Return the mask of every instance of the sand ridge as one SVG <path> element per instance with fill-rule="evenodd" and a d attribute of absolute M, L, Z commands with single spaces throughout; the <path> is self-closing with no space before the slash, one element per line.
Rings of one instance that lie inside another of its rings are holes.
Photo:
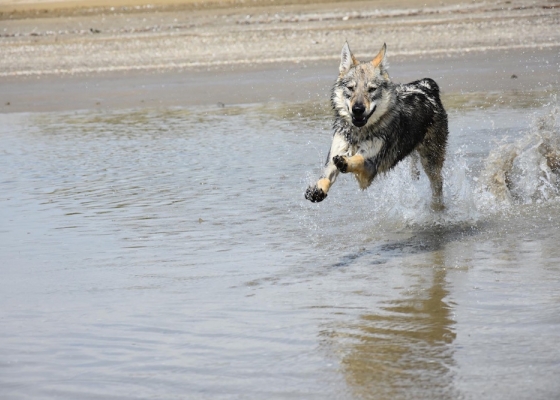
<path fill-rule="evenodd" d="M 0 19 L 47 18 L 52 17 L 120 13 L 136 13 L 160 11 L 186 11 L 209 10 L 214 12 L 221 9 L 254 10 L 259 8 L 290 7 L 298 8 L 305 7 L 321 7 L 330 3 L 360 3 L 364 0 L 250 0 L 0 0 Z M 386 0 L 369 1 L 379 8 L 392 8 L 429 7 L 444 4 L 439 0 L 401 0 L 396 5 L 394 1 Z M 445 4 L 461 4 L 465 0 L 449 0 Z"/>
<path fill-rule="evenodd" d="M 264 7 L 257 2 L 253 7 L 224 7 L 219 9 L 140 12 L 136 13 L 100 13 L 86 16 L 31 18 L 5 20 L 0 35 L 0 78 L 24 76 L 106 73 L 133 71 L 156 71 L 229 67 L 234 68 L 260 64 L 333 60 L 338 57 L 342 43 L 347 39 L 358 57 L 367 58 L 386 42 L 392 57 L 401 56 L 446 56 L 481 51 L 560 48 L 560 8 L 557 3 L 544 0 L 536 1 L 514 0 L 479 3 L 460 2 L 443 6 L 433 2 L 421 7 L 424 2 L 410 1 L 409 7 L 388 6 L 383 2 L 350 2 L 279 5 Z"/>

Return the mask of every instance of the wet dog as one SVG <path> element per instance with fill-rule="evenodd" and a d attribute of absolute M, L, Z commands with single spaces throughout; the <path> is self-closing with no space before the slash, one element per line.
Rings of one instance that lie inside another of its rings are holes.
<path fill-rule="evenodd" d="M 448 124 L 447 115 L 439 97 L 439 87 L 433 79 L 426 78 L 406 84 L 396 84 L 390 80 L 387 69 L 385 44 L 371 62 L 358 62 L 346 42 L 342 50 L 338 77 L 332 91 L 331 102 L 335 116 L 333 125 L 334 133 L 330 150 L 322 176 L 315 184 L 307 189 L 304 197 L 313 202 L 319 202 L 325 199 L 329 190 L 336 179 L 339 173 L 353 173 L 362 189 L 369 187 L 377 174 L 388 171 L 407 156 L 412 155 L 413 173 L 418 177 L 419 173 L 415 166 L 418 157 L 430 181 L 432 192 L 432 207 L 435 211 L 444 209 L 442 190 L 443 181 L 442 169 L 445 158 L 448 133 Z"/>

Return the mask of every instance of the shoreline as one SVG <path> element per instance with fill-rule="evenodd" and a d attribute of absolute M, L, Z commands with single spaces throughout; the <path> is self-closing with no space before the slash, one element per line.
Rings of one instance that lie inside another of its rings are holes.
<path fill-rule="evenodd" d="M 259 64 L 241 68 L 223 67 L 214 69 L 116 72 L 84 75 L 56 75 L 37 77 L 19 77 L 3 78 L 0 113 L 66 111 L 88 109 L 125 109 L 143 107 L 181 107 L 277 103 L 288 102 L 295 103 L 328 102 L 331 87 L 337 77 L 338 59 L 311 62 Z M 434 78 L 439 84 L 444 98 L 452 100 L 454 104 L 472 106 L 487 104 L 492 101 L 511 102 L 511 106 L 539 104 L 555 94 L 560 94 L 560 83 L 556 65 L 547 61 L 557 55 L 557 48 L 523 50 L 496 50 L 469 54 L 470 65 L 465 65 L 465 57 L 459 53 L 445 58 L 401 56 L 395 57 L 389 52 L 387 56 L 390 64 L 389 72 L 394 82 L 407 82 L 426 77 Z"/>
<path fill-rule="evenodd" d="M 60 76 L 68 75 L 75 76 L 96 74 L 101 75 L 115 73 L 140 72 L 148 73 L 152 72 L 164 72 L 172 70 L 180 71 L 185 70 L 217 70 L 231 68 L 242 70 L 252 66 L 258 66 L 262 68 L 273 68 L 277 65 L 337 61 L 340 56 L 332 54 L 321 56 L 286 57 L 214 61 L 177 62 L 165 64 L 149 64 L 126 66 L 89 67 L 83 66 L 66 69 L 16 71 L 0 72 L 0 78 L 37 77 L 53 75 Z M 439 59 L 498 51 L 525 51 L 536 50 L 540 51 L 550 49 L 560 51 L 560 43 L 546 43 L 534 44 L 521 44 L 471 47 L 456 49 L 446 49 L 442 48 L 426 50 L 404 50 L 393 52 L 392 58 L 404 59 L 425 57 Z M 368 57 L 362 55 L 362 58 Z"/>

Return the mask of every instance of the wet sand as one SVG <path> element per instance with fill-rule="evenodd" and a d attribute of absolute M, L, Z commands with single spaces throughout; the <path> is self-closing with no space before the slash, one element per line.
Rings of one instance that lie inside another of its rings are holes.
<path fill-rule="evenodd" d="M 547 1 L 512 1 L 477 4 L 456 1 L 443 6 L 436 2 L 407 1 L 396 7 L 387 2 L 363 2 L 282 4 L 264 7 L 261 1 L 250 7 L 239 7 L 237 2 L 206 2 L 186 1 L 172 6 L 164 1 L 151 8 L 122 9 L 127 3 L 114 3 L 114 9 L 86 2 L 44 3 L 19 3 L 2 1 L 2 30 L 0 34 L 0 84 L 2 88 L 0 112 L 39 111 L 98 107 L 123 108 L 147 105 L 178 105 L 252 103 L 266 101 L 301 101 L 325 98 L 335 76 L 341 46 L 346 39 L 360 60 L 370 58 L 386 41 L 393 79 L 402 81 L 430 76 L 438 80 L 446 93 L 503 90 L 535 91 L 558 87 L 560 3 Z M 36 14 L 41 8 L 49 11 Z"/>
<path fill-rule="evenodd" d="M 328 102 L 330 88 L 336 78 L 338 62 L 334 60 L 320 62 L 282 63 L 230 69 L 151 72 L 137 71 L 101 74 L 3 78 L 0 112 L 57 111 L 80 109 L 121 109 L 143 107 L 163 107 L 207 105 L 229 105 L 280 102 Z M 558 62 L 545 62 L 558 59 L 557 49 L 533 50 L 522 51 L 499 51 L 475 53 L 471 58 L 472 64 L 466 66 L 463 56 L 448 57 L 444 60 L 431 58 L 415 59 L 408 57 L 390 57 L 392 78 L 397 82 L 406 82 L 426 76 L 436 79 L 442 88 L 447 107 L 464 107 L 466 102 L 475 101 L 474 106 L 482 101 L 499 101 L 498 97 L 505 96 L 501 103 L 514 99 L 516 105 L 525 98 L 528 106 L 536 106 L 559 90 Z"/>
<path fill-rule="evenodd" d="M 321 62 L 272 64 L 249 68 L 226 68 L 216 71 L 172 71 L 148 73 L 138 71 L 123 73 L 61 76 L 51 75 L 32 78 L 3 78 L 2 88 L 0 112 L 55 111 L 89 109 L 122 109 L 144 107 L 184 107 L 202 105 L 208 106 L 280 102 L 327 102 L 332 84 L 336 78 L 338 62 L 334 60 Z M 544 50 L 483 52 L 473 55 L 471 64 L 466 65 L 462 56 L 449 57 L 444 60 L 429 58 L 418 60 L 402 57 L 388 57 L 392 64 L 391 73 L 394 81 L 407 82 L 425 76 L 434 77 L 442 88 L 446 107 L 487 106 L 492 102 L 499 102 L 498 98 L 505 93 L 504 101 L 515 99 L 515 105 L 525 98 L 528 106 L 536 106 L 560 90 L 557 71 L 559 64 L 545 61 L 559 58 L 555 49 Z"/>

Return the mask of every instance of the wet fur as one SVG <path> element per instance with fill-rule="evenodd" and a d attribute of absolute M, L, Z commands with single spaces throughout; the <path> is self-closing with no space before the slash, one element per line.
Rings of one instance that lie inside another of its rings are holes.
<path fill-rule="evenodd" d="M 334 133 L 332 143 L 322 176 L 318 183 L 308 188 L 304 197 L 313 202 L 320 202 L 324 199 L 339 173 L 353 173 L 362 189 L 369 187 L 378 173 L 388 171 L 406 157 L 412 154 L 413 176 L 418 177 L 419 172 L 415 165 L 418 158 L 430 180 L 432 192 L 432 209 L 443 210 L 442 184 L 442 169 L 445 158 L 448 133 L 447 115 L 441 102 L 437 83 L 428 77 L 406 84 L 396 84 L 391 81 L 386 69 L 385 45 L 371 62 L 360 63 L 354 57 L 346 43 L 342 52 L 338 78 L 332 90 L 331 103 L 335 114 L 333 126 Z"/>

